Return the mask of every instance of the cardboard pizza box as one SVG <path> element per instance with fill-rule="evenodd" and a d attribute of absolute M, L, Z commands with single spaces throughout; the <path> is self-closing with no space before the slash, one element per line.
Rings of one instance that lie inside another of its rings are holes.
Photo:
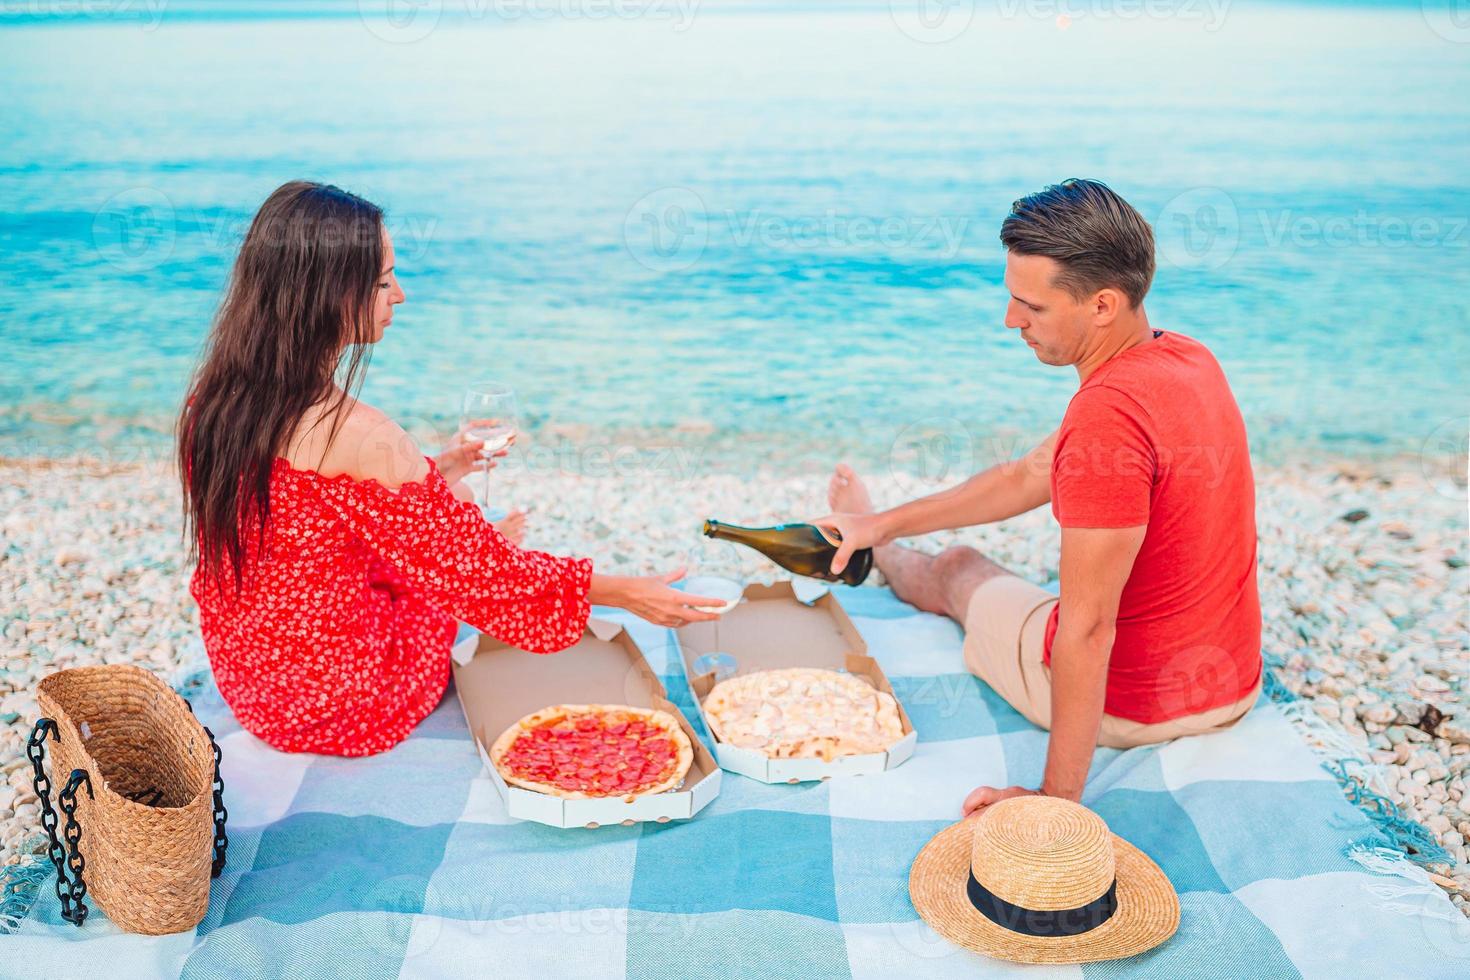
<path fill-rule="evenodd" d="M 702 704 L 718 680 L 713 671 L 700 672 L 695 663 L 705 654 L 720 651 L 734 658 L 734 675 L 788 667 L 810 667 L 844 671 L 862 678 L 879 690 L 894 695 L 892 687 L 877 661 L 868 656 L 866 643 L 837 600 L 825 586 L 807 579 L 770 585 L 750 584 L 744 590 L 743 601 L 715 622 L 694 622 L 675 631 L 689 684 L 715 749 L 715 755 L 722 768 L 769 783 L 821 780 L 836 775 L 869 775 L 896 767 L 913 755 L 918 737 L 902 704 L 895 695 L 904 737 L 884 752 L 839 757 L 830 762 L 817 759 L 772 759 L 757 751 L 725 744 L 714 737 Z"/>
<path fill-rule="evenodd" d="M 589 827 L 691 818 L 719 794 L 720 768 L 681 711 L 674 705 L 630 634 L 619 624 L 591 618 L 582 639 L 572 647 L 553 655 L 537 655 L 509 646 L 489 636 L 466 630 L 454 647 L 452 668 L 460 702 L 484 763 L 484 771 L 506 803 L 509 816 L 564 828 Z M 621 797 L 593 799 L 563 799 L 507 784 L 489 759 L 489 749 L 504 730 L 524 716 L 551 704 L 619 704 L 663 710 L 676 718 L 690 741 L 695 755 L 681 788 L 625 802 Z"/>

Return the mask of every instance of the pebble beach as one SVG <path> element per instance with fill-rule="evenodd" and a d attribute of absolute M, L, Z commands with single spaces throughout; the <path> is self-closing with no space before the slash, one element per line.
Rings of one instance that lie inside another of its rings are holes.
<path fill-rule="evenodd" d="M 1421 862 L 1462 911 L 1470 916 L 1470 772 L 1470 707 L 1464 702 L 1470 669 L 1470 578 L 1463 459 L 1318 462 L 1257 468 L 1260 579 L 1267 662 L 1311 722 L 1300 727 L 1325 757 L 1349 758 L 1351 781 L 1392 801 L 1401 817 L 1423 827 L 1449 858 Z M 44 837 L 24 746 L 35 715 L 34 685 L 52 670 L 94 663 L 135 663 L 174 681 L 198 658 L 197 615 L 186 588 L 176 477 L 165 463 L 0 458 L 0 593 L 5 596 L 0 649 L 0 863 L 7 867 L 44 861 Z M 697 532 L 707 516 L 756 525 L 825 513 L 826 473 L 742 475 L 548 472 L 508 465 L 493 475 L 496 501 L 531 508 L 527 547 L 591 556 L 599 570 L 628 574 L 660 572 L 687 565 L 692 572 L 772 582 L 781 572 L 749 551 L 706 541 Z M 1004 524 L 926 537 L 910 543 L 929 552 L 958 541 L 974 545 L 1018 573 L 1039 582 L 1055 580 L 1059 535 L 1045 508 Z M 896 503 L 923 488 L 904 473 L 864 473 L 879 507 Z"/>

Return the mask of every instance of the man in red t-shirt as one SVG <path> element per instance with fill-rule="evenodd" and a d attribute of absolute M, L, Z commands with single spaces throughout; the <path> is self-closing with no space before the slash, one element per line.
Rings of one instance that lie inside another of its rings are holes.
<path fill-rule="evenodd" d="M 839 465 L 828 492 L 834 513 L 816 522 L 842 533 L 834 572 L 859 548 L 874 547 L 877 564 L 900 599 L 964 624 L 966 665 L 1028 719 L 1052 732 L 1042 787 L 978 787 L 963 803 L 966 815 L 1007 797 L 1037 792 L 1079 800 L 1096 744 L 1127 747 L 1228 728 L 1257 701 L 1262 677 L 1253 480 L 1244 424 L 1220 365 L 1198 340 L 1152 328 L 1142 305 L 1155 268 L 1152 230 L 1140 214 L 1103 183 L 1071 179 L 1015 202 L 1000 232 L 1007 251 L 1005 280 L 1010 296 L 1005 320 L 1047 365 L 1075 367 L 1080 383 L 1057 430 L 1026 456 L 979 473 L 957 487 L 877 513 L 851 468 Z M 898 538 L 1007 519 L 1049 502 L 1062 529 L 1059 596 L 1017 577 L 970 547 L 953 547 L 933 557 L 893 544 Z"/>

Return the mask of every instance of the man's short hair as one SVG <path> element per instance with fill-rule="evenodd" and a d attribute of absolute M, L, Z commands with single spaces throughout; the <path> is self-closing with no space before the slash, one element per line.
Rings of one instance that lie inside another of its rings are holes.
<path fill-rule="evenodd" d="M 1001 228 L 1000 239 L 1008 250 L 1019 254 L 1046 256 L 1058 262 L 1062 268 L 1054 283 L 1079 300 L 1105 287 L 1116 287 L 1125 293 L 1134 309 L 1142 302 L 1150 286 L 1155 267 L 1154 242 L 1151 227 L 1138 211 L 1103 183 L 1093 180 L 1072 178 L 1016 201 Z"/>

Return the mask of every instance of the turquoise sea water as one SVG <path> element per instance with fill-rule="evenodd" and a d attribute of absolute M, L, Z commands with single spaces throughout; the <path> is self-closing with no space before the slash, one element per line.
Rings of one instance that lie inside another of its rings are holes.
<path fill-rule="evenodd" d="M 1002 321 L 1005 297 L 997 227 L 1013 198 L 1070 175 L 1104 178 L 1156 223 L 1161 262 L 1148 305 L 1154 325 L 1201 337 L 1224 362 L 1262 455 L 1454 452 L 1470 408 L 1470 195 L 1470 24 L 1435 2 L 1390 5 L 1020 0 L 934 6 L 923 19 L 896 3 L 778 5 L 687 0 L 259 4 L 122 1 L 110 5 L 0 4 L 0 247 L 0 454 L 123 453 L 162 444 L 240 237 L 257 204 L 284 179 L 330 180 L 386 206 L 408 302 L 374 355 L 364 396 L 424 431 L 453 419 L 463 384 L 492 378 L 514 382 L 533 432 L 611 433 L 639 444 L 694 437 L 724 447 L 709 461 L 794 459 L 942 437 L 1000 455 L 1056 423 L 1076 376 L 1040 365 Z"/>

